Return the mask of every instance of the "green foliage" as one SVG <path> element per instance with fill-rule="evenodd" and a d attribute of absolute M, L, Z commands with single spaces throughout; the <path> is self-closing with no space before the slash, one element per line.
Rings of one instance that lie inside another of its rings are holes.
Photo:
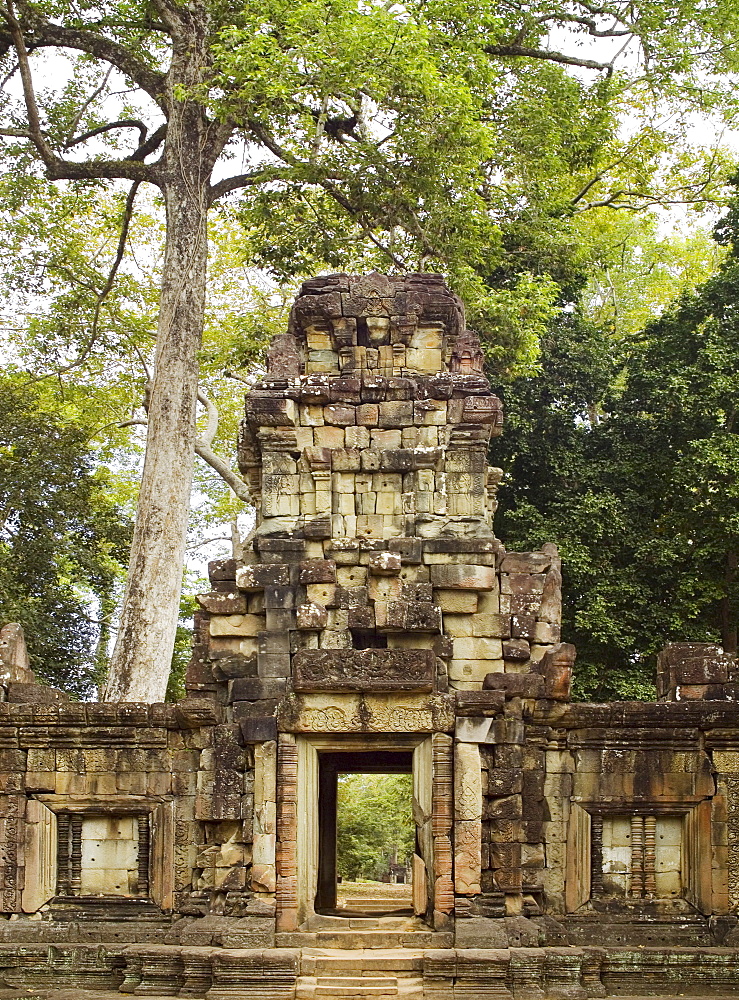
<path fill-rule="evenodd" d="M 531 547 L 552 539 L 561 546 L 564 580 L 564 637 L 578 646 L 576 693 L 594 699 L 651 697 L 655 654 L 671 640 L 720 641 L 728 649 L 735 649 L 739 596 L 736 569 L 739 541 L 739 442 L 737 432 L 739 329 L 735 305 L 739 292 L 739 259 L 736 253 L 736 216 L 733 208 L 719 230 L 730 250 L 718 273 L 694 293 L 687 293 L 642 331 L 621 336 L 587 321 L 577 311 L 556 321 L 544 341 L 540 374 L 515 380 L 504 389 L 509 427 L 492 456 L 509 473 L 501 491 L 500 534 L 510 547 Z"/>
<path fill-rule="evenodd" d="M 17 621 L 24 627 L 33 667 L 41 678 L 79 696 L 90 695 L 104 658 L 98 646 L 101 634 L 105 635 L 105 613 L 121 573 L 121 564 L 128 542 L 130 525 L 115 498 L 111 476 L 95 467 L 95 457 L 89 447 L 85 430 L 50 407 L 42 389 L 16 372 L 6 371 L 0 379 L 0 616 L 3 622 Z"/>
<path fill-rule="evenodd" d="M 337 831 L 337 874 L 350 880 L 378 878 L 387 868 L 388 862 L 396 851 L 399 864 L 404 864 L 413 851 L 415 842 L 415 829 L 412 816 L 412 776 L 407 774 L 394 775 L 378 774 L 349 774 L 339 776 L 338 784 Z"/>
<path fill-rule="evenodd" d="M 191 657 L 193 626 L 193 615 L 198 610 L 198 606 L 195 595 L 208 591 L 208 583 L 205 579 L 187 580 L 187 586 L 181 597 L 180 604 L 180 613 L 170 674 L 168 681 L 165 701 L 170 702 L 176 702 L 185 696 L 185 680 L 187 668 Z"/>

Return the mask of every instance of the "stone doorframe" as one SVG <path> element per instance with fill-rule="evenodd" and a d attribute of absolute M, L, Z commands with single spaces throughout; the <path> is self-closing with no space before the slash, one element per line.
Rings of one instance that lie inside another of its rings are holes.
<path fill-rule="evenodd" d="M 453 780 L 452 739 L 445 733 L 393 733 L 362 736 L 308 734 L 304 735 L 280 734 L 278 752 L 276 894 L 278 931 L 294 931 L 312 915 L 318 886 L 319 849 L 319 752 L 396 751 L 413 752 L 414 808 L 420 855 L 415 866 L 417 878 L 422 872 L 426 880 L 426 916 L 438 931 L 449 926 L 454 903 L 452 869 Z"/>

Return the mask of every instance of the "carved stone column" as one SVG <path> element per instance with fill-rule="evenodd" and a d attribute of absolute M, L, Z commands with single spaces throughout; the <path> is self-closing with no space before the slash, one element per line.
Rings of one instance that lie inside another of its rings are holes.
<path fill-rule="evenodd" d="M 713 766 L 720 776 L 720 784 L 725 787 L 727 804 L 727 835 L 728 839 L 727 866 L 728 901 L 730 911 L 736 913 L 739 909 L 739 751 L 713 751 Z"/>
<path fill-rule="evenodd" d="M 277 777 L 277 809 L 279 818 L 279 841 L 276 857 L 276 894 L 277 916 L 276 930 L 281 931 L 297 931 L 297 801 L 298 753 L 295 738 L 292 734 L 281 734 L 279 738 Z"/>
<path fill-rule="evenodd" d="M 467 896 L 480 894 L 481 856 L 481 842 L 482 792 L 480 752 L 477 744 L 456 742 L 454 751 L 455 769 L 454 781 L 455 793 L 455 817 L 454 876 L 456 893 Z"/>
<path fill-rule="evenodd" d="M 277 791 L 277 744 L 273 740 L 255 746 L 255 773 L 253 827 L 253 857 L 251 875 L 251 890 L 259 892 L 275 892 L 276 803 Z"/>
<path fill-rule="evenodd" d="M 453 772 L 453 740 L 449 735 L 436 733 L 432 736 L 433 754 L 432 821 L 432 830 L 434 841 L 434 896 L 435 926 L 437 930 L 447 923 L 454 907 L 453 861 L 451 839 L 453 823 L 454 797 Z"/>
<path fill-rule="evenodd" d="M 603 814 L 594 812 L 591 817 L 591 896 L 596 897 L 603 894 Z"/>
<path fill-rule="evenodd" d="M 629 890 L 629 896 L 636 898 L 642 898 L 644 891 L 644 816 L 634 815 L 631 819 L 631 866 Z"/>

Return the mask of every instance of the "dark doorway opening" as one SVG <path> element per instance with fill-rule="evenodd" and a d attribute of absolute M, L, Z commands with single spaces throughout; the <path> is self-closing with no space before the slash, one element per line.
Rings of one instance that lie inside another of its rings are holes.
<path fill-rule="evenodd" d="M 388 896 L 387 910 L 383 909 L 379 899 L 369 897 L 365 903 L 360 892 L 359 898 L 340 898 L 337 890 L 340 878 L 337 845 L 337 834 L 339 829 L 340 781 L 347 776 L 373 775 L 382 776 L 412 775 L 413 751 L 369 751 L 319 752 L 319 859 L 317 889 L 315 908 L 318 913 L 346 916 L 369 915 L 378 916 L 411 912 L 410 884 L 405 892 L 382 891 L 378 897 Z M 369 811 L 387 809 L 387 799 L 379 795 L 374 803 L 371 795 L 383 787 L 380 783 L 369 783 L 368 797 L 362 806 Z M 400 878 L 399 870 L 393 871 L 392 858 L 388 858 L 388 885 L 396 878 Z M 406 822 L 412 824 L 412 795 L 409 781 Z M 397 870 L 405 866 L 406 857 L 395 857 Z M 345 856 L 341 867 L 346 873 L 348 860 Z M 382 881 L 378 878 L 378 888 Z"/>

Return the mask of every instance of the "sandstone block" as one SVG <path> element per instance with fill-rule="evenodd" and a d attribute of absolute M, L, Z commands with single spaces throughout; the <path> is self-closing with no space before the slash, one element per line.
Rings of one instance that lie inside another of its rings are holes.
<path fill-rule="evenodd" d="M 561 630 L 560 625 L 542 621 L 537 621 L 534 630 L 533 638 L 536 643 L 545 644 L 555 644 L 560 642 Z"/>
<path fill-rule="evenodd" d="M 289 567 L 285 565 L 263 564 L 256 564 L 242 567 L 236 571 L 236 584 L 241 590 L 254 591 L 260 590 L 267 586 L 287 586 L 289 582 Z"/>
<path fill-rule="evenodd" d="M 443 612 L 457 615 L 471 614 L 477 611 L 478 601 L 478 595 L 474 592 L 468 592 L 452 590 L 434 589 L 434 601 L 440 608 Z"/>
<path fill-rule="evenodd" d="M 367 427 L 376 427 L 379 419 L 379 406 L 375 403 L 363 403 L 356 407 L 356 424 Z"/>
<path fill-rule="evenodd" d="M 371 575 L 369 579 L 368 588 L 368 595 L 371 600 L 377 602 L 394 602 L 401 600 L 402 588 L 402 582 L 397 576 L 379 576 Z"/>
<path fill-rule="evenodd" d="M 339 403 L 331 403 L 323 408 L 323 414 L 325 423 L 331 425 L 343 427 L 355 424 L 355 407 Z"/>
<path fill-rule="evenodd" d="M 471 621 L 472 635 L 477 637 L 508 638 L 511 633 L 511 622 L 508 616 L 501 615 L 497 613 L 479 613 L 472 616 Z"/>
<path fill-rule="evenodd" d="M 332 454 L 332 468 L 336 471 L 359 471 L 361 467 L 361 453 L 359 449 L 355 448 L 346 447 L 335 449 Z"/>
<path fill-rule="evenodd" d="M 489 660 L 499 660 L 503 654 L 503 648 L 500 640 L 491 638 L 473 637 L 460 637 L 454 639 L 453 648 L 454 659 Z"/>
<path fill-rule="evenodd" d="M 329 583 L 312 583 L 306 585 L 306 593 L 309 603 L 321 605 L 325 608 L 335 605 L 336 589 L 336 585 Z"/>
<path fill-rule="evenodd" d="M 331 449 L 342 449 L 345 444 L 344 427 L 330 426 L 324 426 L 322 427 L 316 427 L 313 432 L 313 440 L 316 447 Z"/>
<path fill-rule="evenodd" d="M 370 436 L 368 428 L 363 426 L 350 426 L 345 429 L 345 439 L 346 447 L 350 449 L 361 449 L 369 448 L 370 442 Z M 361 409 L 358 406 L 357 410 Z"/>
<path fill-rule="evenodd" d="M 392 576 L 398 574 L 401 569 L 401 556 L 399 552 L 385 551 L 371 553 L 369 557 L 368 567 L 370 573 L 377 575 Z"/>
<path fill-rule="evenodd" d="M 454 658 L 449 661 L 448 672 L 449 680 L 455 683 L 467 683 L 474 684 L 476 688 L 480 688 L 485 677 L 492 669 L 499 667 L 502 672 L 503 661 L 486 659 L 482 660 L 464 658 L 460 659 Z"/>
<path fill-rule="evenodd" d="M 502 649 L 504 659 L 516 661 L 525 661 L 529 659 L 530 655 L 530 645 L 528 641 L 524 639 L 511 639 L 503 642 Z"/>
<path fill-rule="evenodd" d="M 380 429 L 371 428 L 370 432 L 371 442 L 371 447 L 379 451 L 399 449 L 401 446 L 401 434 L 400 430 Z"/>
<path fill-rule="evenodd" d="M 333 560 L 327 559 L 312 559 L 300 562 L 300 583 L 305 584 L 332 583 L 336 582 L 337 574 L 336 564 Z"/>
<path fill-rule="evenodd" d="M 251 637 L 256 636 L 264 627 L 264 617 L 257 615 L 239 614 L 231 615 L 216 615 L 211 618 L 209 629 L 211 636 L 240 636 Z"/>
<path fill-rule="evenodd" d="M 552 562 L 552 555 L 542 552 L 530 552 L 516 553 L 512 552 L 506 553 L 501 563 L 501 572 L 513 574 L 540 574 L 545 572 L 550 566 Z"/>
<path fill-rule="evenodd" d="M 305 426 L 321 426 L 325 423 L 323 411 L 323 407 L 319 405 L 311 404 L 300 405 L 299 412 L 300 423 Z"/>
<path fill-rule="evenodd" d="M 322 629 L 326 627 L 328 619 L 328 613 L 326 608 L 318 603 L 312 602 L 306 604 L 298 605 L 296 612 L 296 624 L 298 629 L 303 630 L 311 630 Z"/>
<path fill-rule="evenodd" d="M 458 615 L 445 613 L 443 616 L 443 628 L 446 635 L 454 639 L 465 637 L 471 637 L 473 634 L 473 616 L 467 615 Z"/>
<path fill-rule="evenodd" d="M 413 424 L 413 403 L 410 401 L 386 401 L 379 403 L 378 426 L 381 428 L 401 428 Z"/>
<path fill-rule="evenodd" d="M 436 587 L 448 590 L 476 590 L 489 591 L 494 589 L 496 585 L 495 571 L 494 567 L 470 564 L 453 564 L 451 565 L 435 565 L 430 567 L 431 582 Z"/>
<path fill-rule="evenodd" d="M 233 592 L 223 593 L 215 591 L 208 594 L 198 595 L 196 599 L 201 607 L 206 611 L 212 614 L 230 615 L 243 613 L 247 611 L 246 597 L 243 593 Z"/>

